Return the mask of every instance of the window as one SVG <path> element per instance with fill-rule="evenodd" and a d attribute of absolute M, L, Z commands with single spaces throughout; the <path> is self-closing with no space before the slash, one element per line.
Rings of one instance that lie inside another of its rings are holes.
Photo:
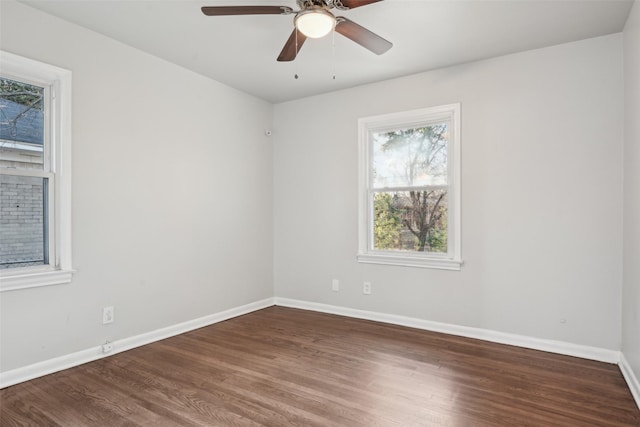
<path fill-rule="evenodd" d="M 65 283 L 71 281 L 70 184 L 70 114 L 71 72 L 5 52 L 0 50 L 1 73 L 0 79 L 0 291 Z"/>
<path fill-rule="evenodd" d="M 359 119 L 359 186 L 360 194 L 359 211 L 360 221 L 358 262 L 372 263 L 459 270 L 461 266 L 460 233 L 460 104 L 448 105 L 380 116 Z"/>

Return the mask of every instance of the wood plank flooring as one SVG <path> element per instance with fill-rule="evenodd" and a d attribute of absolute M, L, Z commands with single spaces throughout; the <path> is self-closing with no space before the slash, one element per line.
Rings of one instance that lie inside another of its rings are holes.
<path fill-rule="evenodd" d="M 281 307 L 272 307 L 28 382 L 0 390 L 0 426 L 12 426 L 368 426 L 640 426 L 640 413 L 617 366 L 569 357 L 379 323 Z"/>

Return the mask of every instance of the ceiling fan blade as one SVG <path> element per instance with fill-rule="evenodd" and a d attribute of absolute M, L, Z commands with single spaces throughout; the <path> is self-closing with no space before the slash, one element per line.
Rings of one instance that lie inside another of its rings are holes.
<path fill-rule="evenodd" d="M 381 0 L 341 0 L 342 5 L 347 8 L 349 9 L 353 9 L 359 7 L 368 5 L 376 2 L 383 1 Z"/>
<path fill-rule="evenodd" d="M 217 16 L 240 15 L 260 15 L 258 14 L 268 15 L 289 14 L 293 12 L 292 8 L 285 6 L 207 6 L 201 8 L 203 13 L 208 16 Z"/>
<path fill-rule="evenodd" d="M 354 22 L 344 17 L 337 17 L 337 23 L 335 27 L 335 31 L 357 43 L 376 54 L 381 55 L 390 49 L 393 45 L 392 43 Z"/>
<path fill-rule="evenodd" d="M 297 55 L 305 41 L 306 41 L 307 37 L 295 28 L 285 44 L 280 54 L 276 60 L 281 62 L 285 61 L 291 61 L 295 59 Z"/>

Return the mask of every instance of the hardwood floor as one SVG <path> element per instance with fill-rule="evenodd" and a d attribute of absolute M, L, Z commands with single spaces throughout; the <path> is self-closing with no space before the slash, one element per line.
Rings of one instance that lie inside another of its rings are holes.
<path fill-rule="evenodd" d="M 640 414 L 617 366 L 608 364 L 379 323 L 281 307 L 269 308 L 51 375 L 0 390 L 0 426 L 10 426 L 336 426 L 640 426 Z"/>

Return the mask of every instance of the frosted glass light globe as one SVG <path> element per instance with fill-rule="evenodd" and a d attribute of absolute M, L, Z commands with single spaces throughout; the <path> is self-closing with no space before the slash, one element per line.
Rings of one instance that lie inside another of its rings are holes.
<path fill-rule="evenodd" d="M 333 28 L 335 24 L 335 18 L 331 13 L 321 9 L 314 10 L 311 10 L 307 12 L 302 12 L 295 18 L 295 27 L 307 37 L 312 38 L 321 38 L 328 34 Z"/>

